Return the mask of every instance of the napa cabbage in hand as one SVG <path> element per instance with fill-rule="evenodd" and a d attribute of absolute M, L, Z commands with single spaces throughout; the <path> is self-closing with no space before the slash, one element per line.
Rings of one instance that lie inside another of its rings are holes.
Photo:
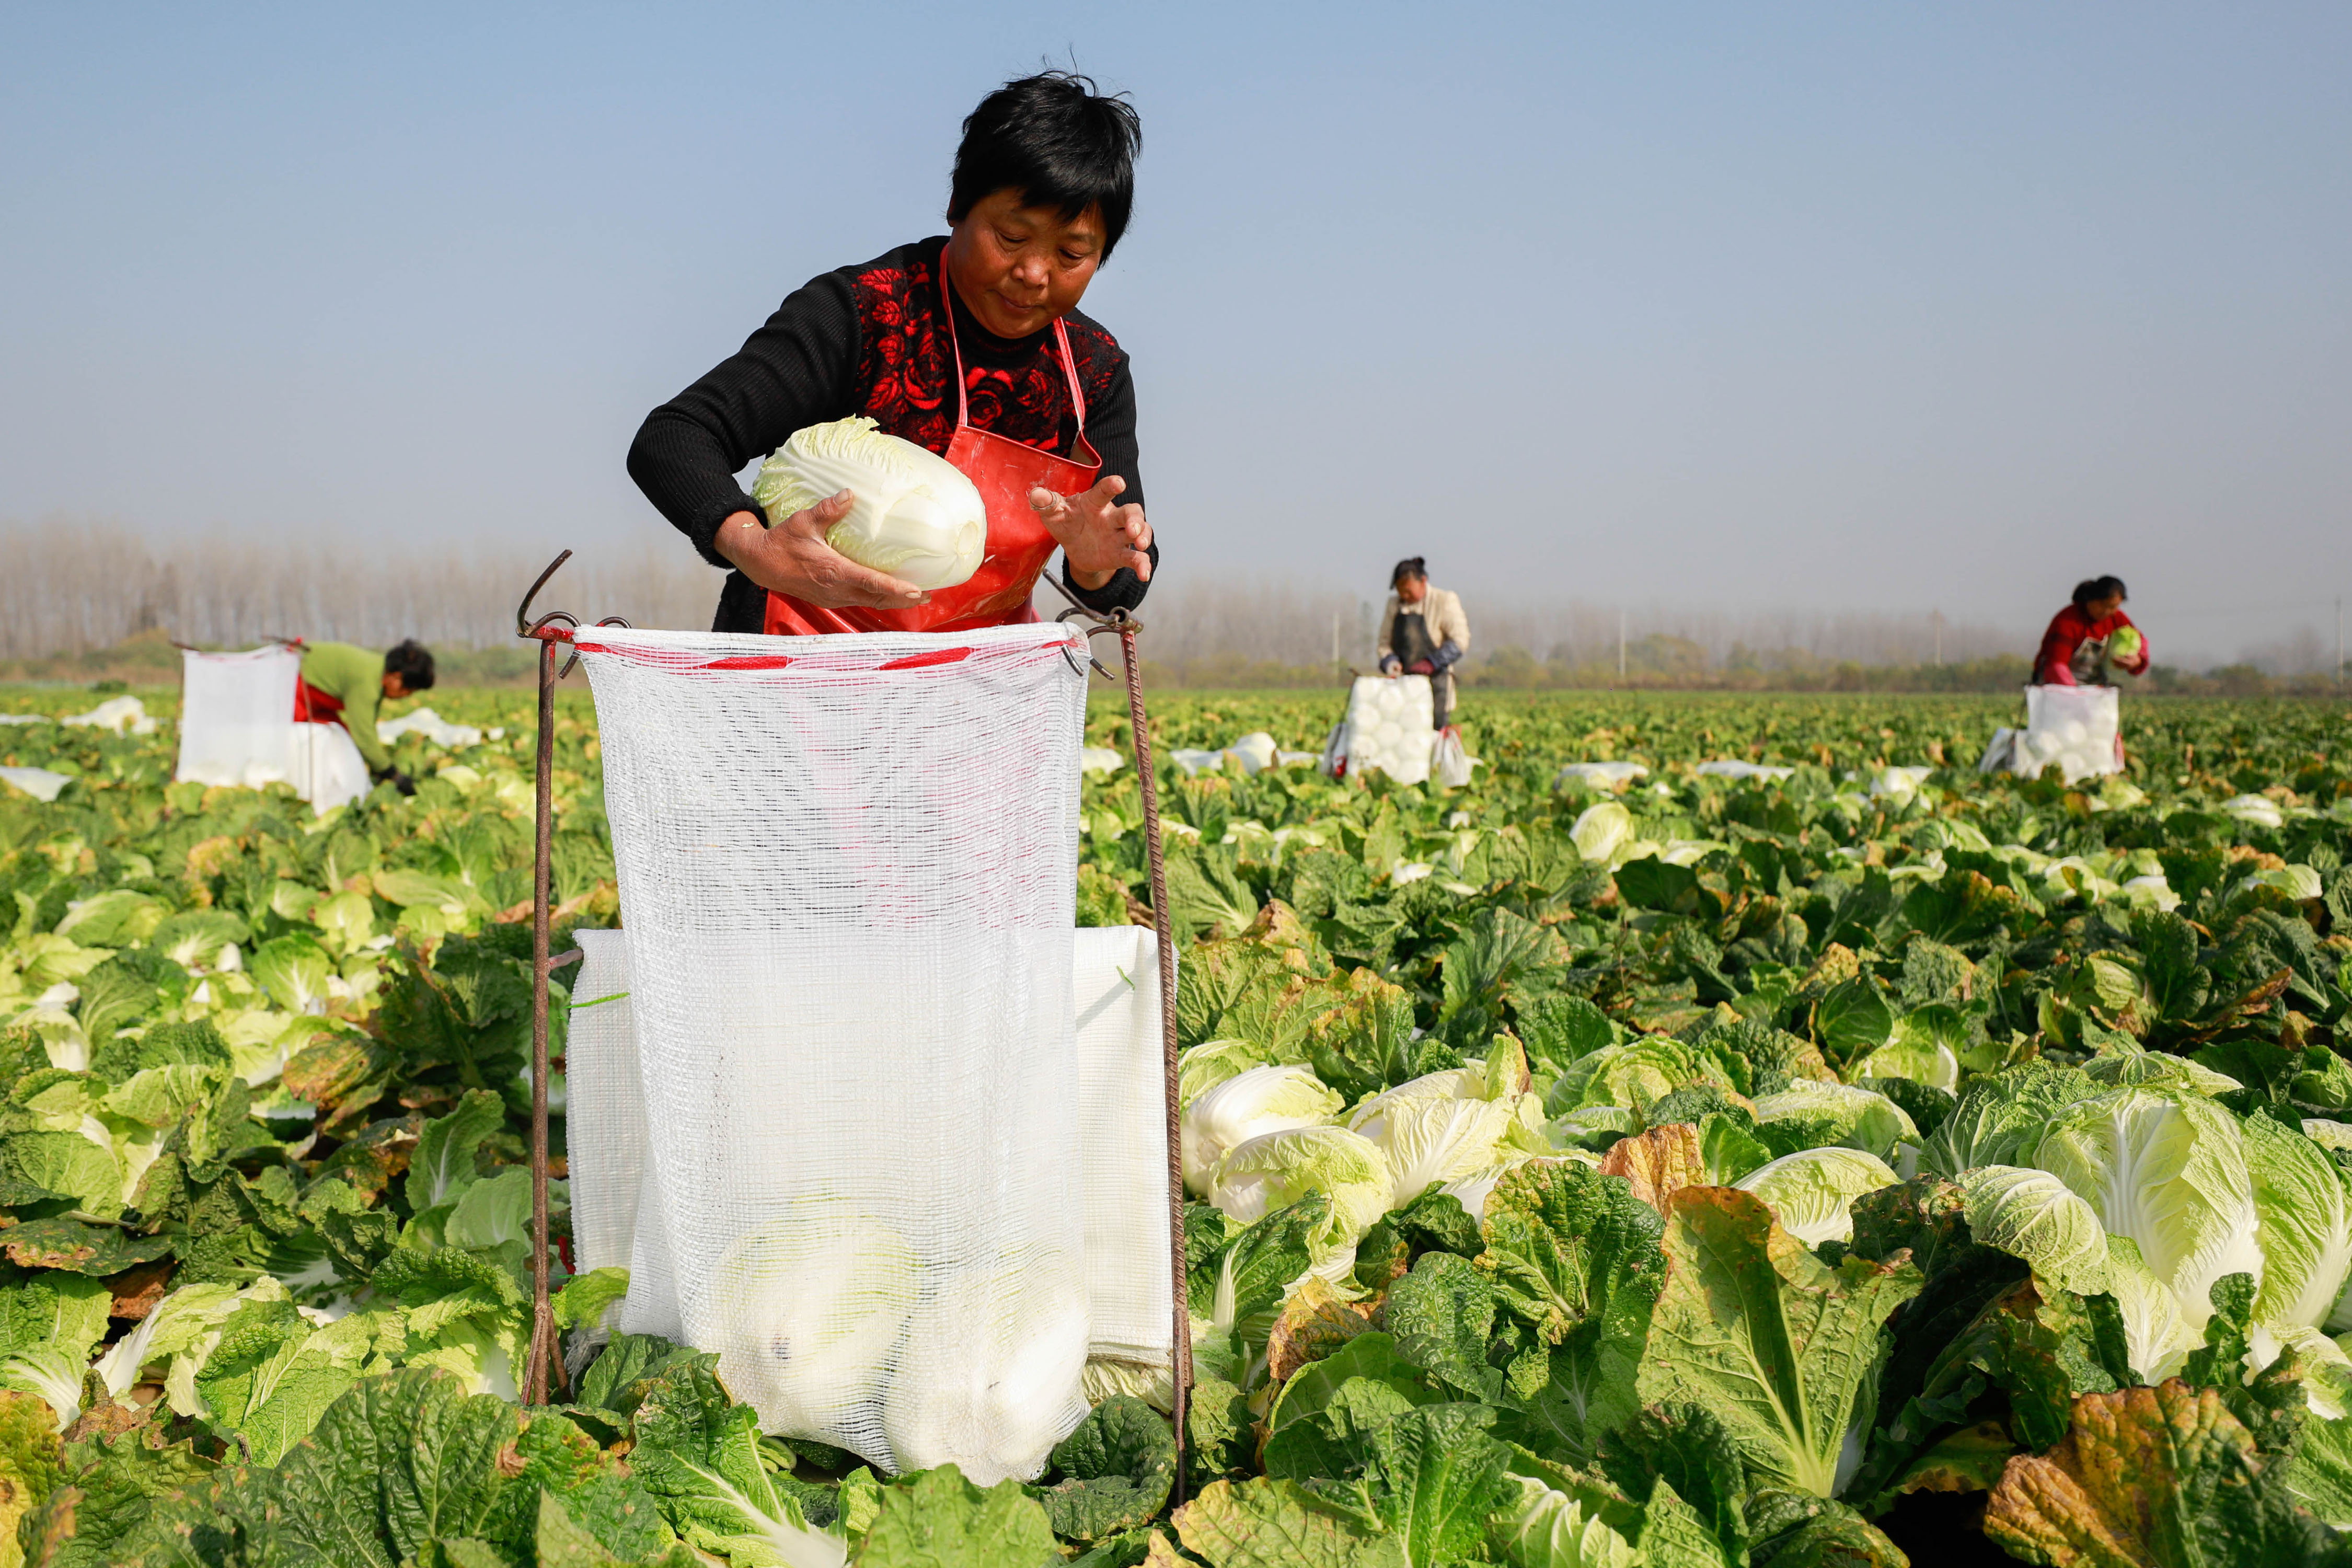
<path fill-rule="evenodd" d="M 772 526 L 845 489 L 853 494 L 851 510 L 825 533 L 830 547 L 856 563 L 929 591 L 955 586 L 971 578 L 984 556 L 988 523 L 983 502 L 972 481 L 946 459 L 905 439 L 880 432 L 871 418 L 854 416 L 797 430 L 762 466 L 752 490 Z"/>

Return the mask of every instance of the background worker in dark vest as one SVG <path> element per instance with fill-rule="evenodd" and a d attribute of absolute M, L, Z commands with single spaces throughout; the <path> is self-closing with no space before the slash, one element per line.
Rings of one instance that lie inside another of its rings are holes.
<path fill-rule="evenodd" d="M 415 794 L 414 781 L 394 767 L 376 727 L 381 705 L 432 688 L 436 679 L 434 658 L 428 650 L 411 639 L 381 655 L 352 645 L 335 643 L 304 644 L 294 715 L 298 721 L 339 723 L 349 732 L 374 780 L 393 783 L 404 796 Z"/>
<path fill-rule="evenodd" d="M 1384 610 L 1378 647 L 1381 672 L 1387 675 L 1421 674 L 1432 678 L 1434 728 L 1446 729 L 1454 707 L 1454 683 L 1450 668 L 1467 652 L 1471 632 L 1457 594 L 1430 586 L 1423 559 L 1416 556 L 1398 563 L 1392 573 L 1392 590 Z"/>

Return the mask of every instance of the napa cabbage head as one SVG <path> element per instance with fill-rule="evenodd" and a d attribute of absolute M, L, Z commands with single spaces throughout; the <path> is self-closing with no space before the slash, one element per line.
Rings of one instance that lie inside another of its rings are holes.
<path fill-rule="evenodd" d="M 2084 1074 L 2095 1082 L 2110 1087 L 2177 1085 L 2209 1097 L 2233 1092 L 2244 1087 L 2236 1079 L 2190 1060 L 2166 1053 L 2147 1051 L 2126 1037 L 2106 1045 L 2082 1067 Z"/>
<path fill-rule="evenodd" d="M 2305 1117 L 2300 1122 L 2303 1132 L 2324 1150 L 2352 1152 L 2352 1123 L 2326 1118 Z"/>
<path fill-rule="evenodd" d="M 762 466 L 751 492 L 772 526 L 845 489 L 853 494 L 849 513 L 827 529 L 826 543 L 847 558 L 926 590 L 961 584 L 978 570 L 985 550 L 987 521 L 984 503 L 971 479 L 944 458 L 911 442 L 881 432 L 871 418 L 853 416 L 797 430 Z"/>
<path fill-rule="evenodd" d="M 2090 1295 L 2108 1289 L 2109 1266 L 2108 1237 L 2090 1205 L 2055 1175 L 2039 1169 L 1989 1164 L 1961 1174 L 1957 1181 L 1969 1233 L 1977 1242 L 2005 1251 L 2029 1263 L 2039 1276 L 2066 1289 Z"/>
<path fill-rule="evenodd" d="M 1794 1078 L 1784 1089 L 1754 1100 L 1754 1117 L 1759 1123 L 1793 1122 L 1811 1124 L 1811 1142 L 1861 1150 L 1883 1159 L 1892 1158 L 1898 1143 L 1918 1144 L 1920 1135 L 1908 1114 L 1888 1097 L 1863 1087 Z"/>
<path fill-rule="evenodd" d="M 2129 1237 L 2154 1277 L 2175 1292 L 2192 1321 L 2200 1327 L 2211 1312 L 2210 1287 L 2224 1275 L 2246 1271 L 2260 1282 L 2264 1268 L 2252 1180 L 2237 1121 L 2224 1107 L 2185 1088 L 2165 1085 L 2111 1089 L 2060 1110 L 2040 1140 L 2031 1163 L 2058 1176 L 2093 1207 L 2108 1236 Z"/>
<path fill-rule="evenodd" d="M 719 1262 L 712 1300 L 725 1304 L 719 1338 L 708 1343 L 720 1353 L 720 1373 L 740 1397 L 757 1405 L 774 1429 L 806 1436 L 838 1430 L 855 1409 L 872 1397 L 923 1289 L 923 1272 L 913 1248 L 895 1228 L 845 1203 L 812 1198 L 790 1205 L 789 1212 L 740 1239 Z"/>
<path fill-rule="evenodd" d="M 1588 807 L 1570 828 L 1570 837 L 1580 857 L 1587 862 L 1613 864 L 1637 837 L 1635 823 L 1628 808 L 1614 800 L 1597 803 Z"/>
<path fill-rule="evenodd" d="M 1489 1530 L 1503 1545 L 1503 1561 L 1525 1568 L 1637 1568 L 1646 1557 L 1612 1527 L 1588 1500 L 1552 1488 L 1547 1481 L 1519 1473 L 1505 1477 L 1520 1489 L 1493 1515 Z"/>
<path fill-rule="evenodd" d="M 1269 1053 L 1252 1042 L 1234 1037 L 1204 1041 L 1183 1051 L 1179 1061 L 1179 1100 L 1186 1106 L 1207 1091 L 1253 1068 L 1267 1065 Z"/>
<path fill-rule="evenodd" d="M 1707 1076 L 1688 1046 L 1669 1037 L 1648 1036 L 1601 1047 L 1571 1062 L 1547 1091 L 1545 1109 L 1556 1118 L 1591 1107 L 1612 1106 L 1638 1109 Z"/>
<path fill-rule="evenodd" d="M 2299 1326 L 2277 1327 L 2252 1321 L 2248 1327 L 2245 1368 L 2249 1378 L 2265 1369 L 2284 1352 L 2293 1350 L 2300 1360 L 2301 1384 L 2310 1413 L 2329 1423 L 2342 1420 L 2352 1403 L 2352 1356 L 2318 1329 Z"/>
<path fill-rule="evenodd" d="M 2326 1152 L 2299 1130 L 2258 1111 L 2242 1122 L 2242 1136 L 2252 1187 L 2263 1268 L 2252 1321 L 2273 1330 L 2315 1329 L 2329 1321 L 2352 1272 L 2352 1200 L 2348 1200 L 2344 1175 Z"/>
<path fill-rule="evenodd" d="M 1309 1068 L 1293 1063 L 1253 1067 L 1208 1089 L 1185 1106 L 1181 1121 L 1183 1173 L 1187 1188 L 1196 1195 L 1206 1195 L 1212 1173 L 1228 1151 L 1264 1133 L 1329 1123 L 1344 1105 L 1343 1097 L 1325 1086 Z"/>
<path fill-rule="evenodd" d="M 1273 1131 L 1256 1136 L 1229 1151 L 1214 1168 L 1209 1184 L 1208 1199 L 1228 1217 L 1248 1225 L 1317 1191 L 1329 1195 L 1333 1207 L 1328 1230 L 1317 1250 L 1353 1245 L 1388 1210 L 1392 1188 L 1386 1160 L 1379 1147 L 1358 1132 L 1336 1126 L 1312 1126 Z"/>
<path fill-rule="evenodd" d="M 2099 1093 L 2099 1086 L 2079 1068 L 2043 1061 L 2034 1061 L 1978 1077 L 1961 1095 L 1958 1104 L 1922 1144 L 1918 1163 L 1922 1170 L 1954 1178 L 1975 1167 L 1991 1164 L 2029 1164 L 2043 1133 L 2061 1109 Z"/>
<path fill-rule="evenodd" d="M 2176 1292 L 2159 1280 L 2147 1266 L 2137 1245 L 2127 1236 L 2108 1237 L 2108 1290 L 2116 1301 L 2124 1331 L 2128 1364 L 2143 1384 L 2157 1384 L 2178 1374 L 2189 1352 L 2202 1344 L 2201 1317 L 2193 1317 Z"/>
<path fill-rule="evenodd" d="M 1447 1096 L 1428 1096 L 1397 1100 L 1366 1121 L 1365 1135 L 1382 1154 L 1390 1177 L 1389 1208 L 1403 1207 L 1429 1187 L 1499 1171 L 1514 1154 L 1534 1152 L 1518 1148 L 1512 1140 L 1520 1128 L 1509 1100 L 1460 1100 Z"/>
<path fill-rule="evenodd" d="M 1735 1185 L 1761 1198 L 1783 1230 L 1812 1247 L 1831 1240 L 1851 1240 L 1853 1228 L 1852 1205 L 1864 1194 L 1900 1184 L 1901 1178 L 1884 1162 L 1867 1152 L 1842 1147 L 1806 1149 L 1778 1158 L 1742 1177 Z"/>
<path fill-rule="evenodd" d="M 1014 1258 L 995 1266 L 944 1270 L 929 1281 L 890 1374 L 882 1409 L 882 1432 L 895 1467 L 905 1472 L 953 1463 L 974 1483 L 990 1487 L 1008 1478 L 1030 1481 L 1043 1472 L 1050 1451 L 1086 1414 L 1082 1392 L 1090 1324 L 1087 1295 L 1075 1271 L 1048 1260 Z"/>

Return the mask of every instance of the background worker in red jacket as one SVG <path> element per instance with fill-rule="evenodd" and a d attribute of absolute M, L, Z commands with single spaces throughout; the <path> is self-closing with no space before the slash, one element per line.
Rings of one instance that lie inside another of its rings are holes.
<path fill-rule="evenodd" d="M 2084 581 L 2074 587 L 2071 605 L 2054 616 L 2043 637 L 2032 678 L 2036 685 L 2112 685 L 2111 673 L 2117 668 L 2137 677 L 2149 668 L 2149 650 L 2143 636 L 2121 607 L 2127 595 L 2120 578 L 2109 575 Z"/>

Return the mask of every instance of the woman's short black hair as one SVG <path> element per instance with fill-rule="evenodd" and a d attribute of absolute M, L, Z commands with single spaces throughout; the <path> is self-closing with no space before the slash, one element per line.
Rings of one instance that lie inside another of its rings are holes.
<path fill-rule="evenodd" d="M 1427 575 L 1424 559 L 1417 556 L 1399 561 L 1391 572 L 1391 588 L 1398 586 L 1409 577 L 1426 579 Z"/>
<path fill-rule="evenodd" d="M 2078 583 L 2074 591 L 2073 603 L 2078 610 L 2086 608 L 2093 602 L 2112 595 L 2120 600 L 2127 597 L 2125 583 L 2115 575 L 2104 575 Z"/>
<path fill-rule="evenodd" d="M 954 165 L 947 219 L 961 222 L 979 202 L 1001 189 L 1019 190 L 1026 205 L 1053 205 L 1066 221 L 1098 208 L 1105 231 L 1102 258 L 1108 259 L 1128 225 L 1132 206 L 1134 160 L 1140 148 L 1140 120 L 1133 107 L 1118 97 L 1099 94 L 1090 79 L 1072 72 L 1048 71 L 1008 82 L 984 98 L 965 121 Z"/>
<path fill-rule="evenodd" d="M 383 669 L 385 674 L 399 676 L 404 688 L 412 693 L 430 689 L 436 682 L 435 660 L 429 650 L 413 639 L 403 641 L 385 654 Z"/>

